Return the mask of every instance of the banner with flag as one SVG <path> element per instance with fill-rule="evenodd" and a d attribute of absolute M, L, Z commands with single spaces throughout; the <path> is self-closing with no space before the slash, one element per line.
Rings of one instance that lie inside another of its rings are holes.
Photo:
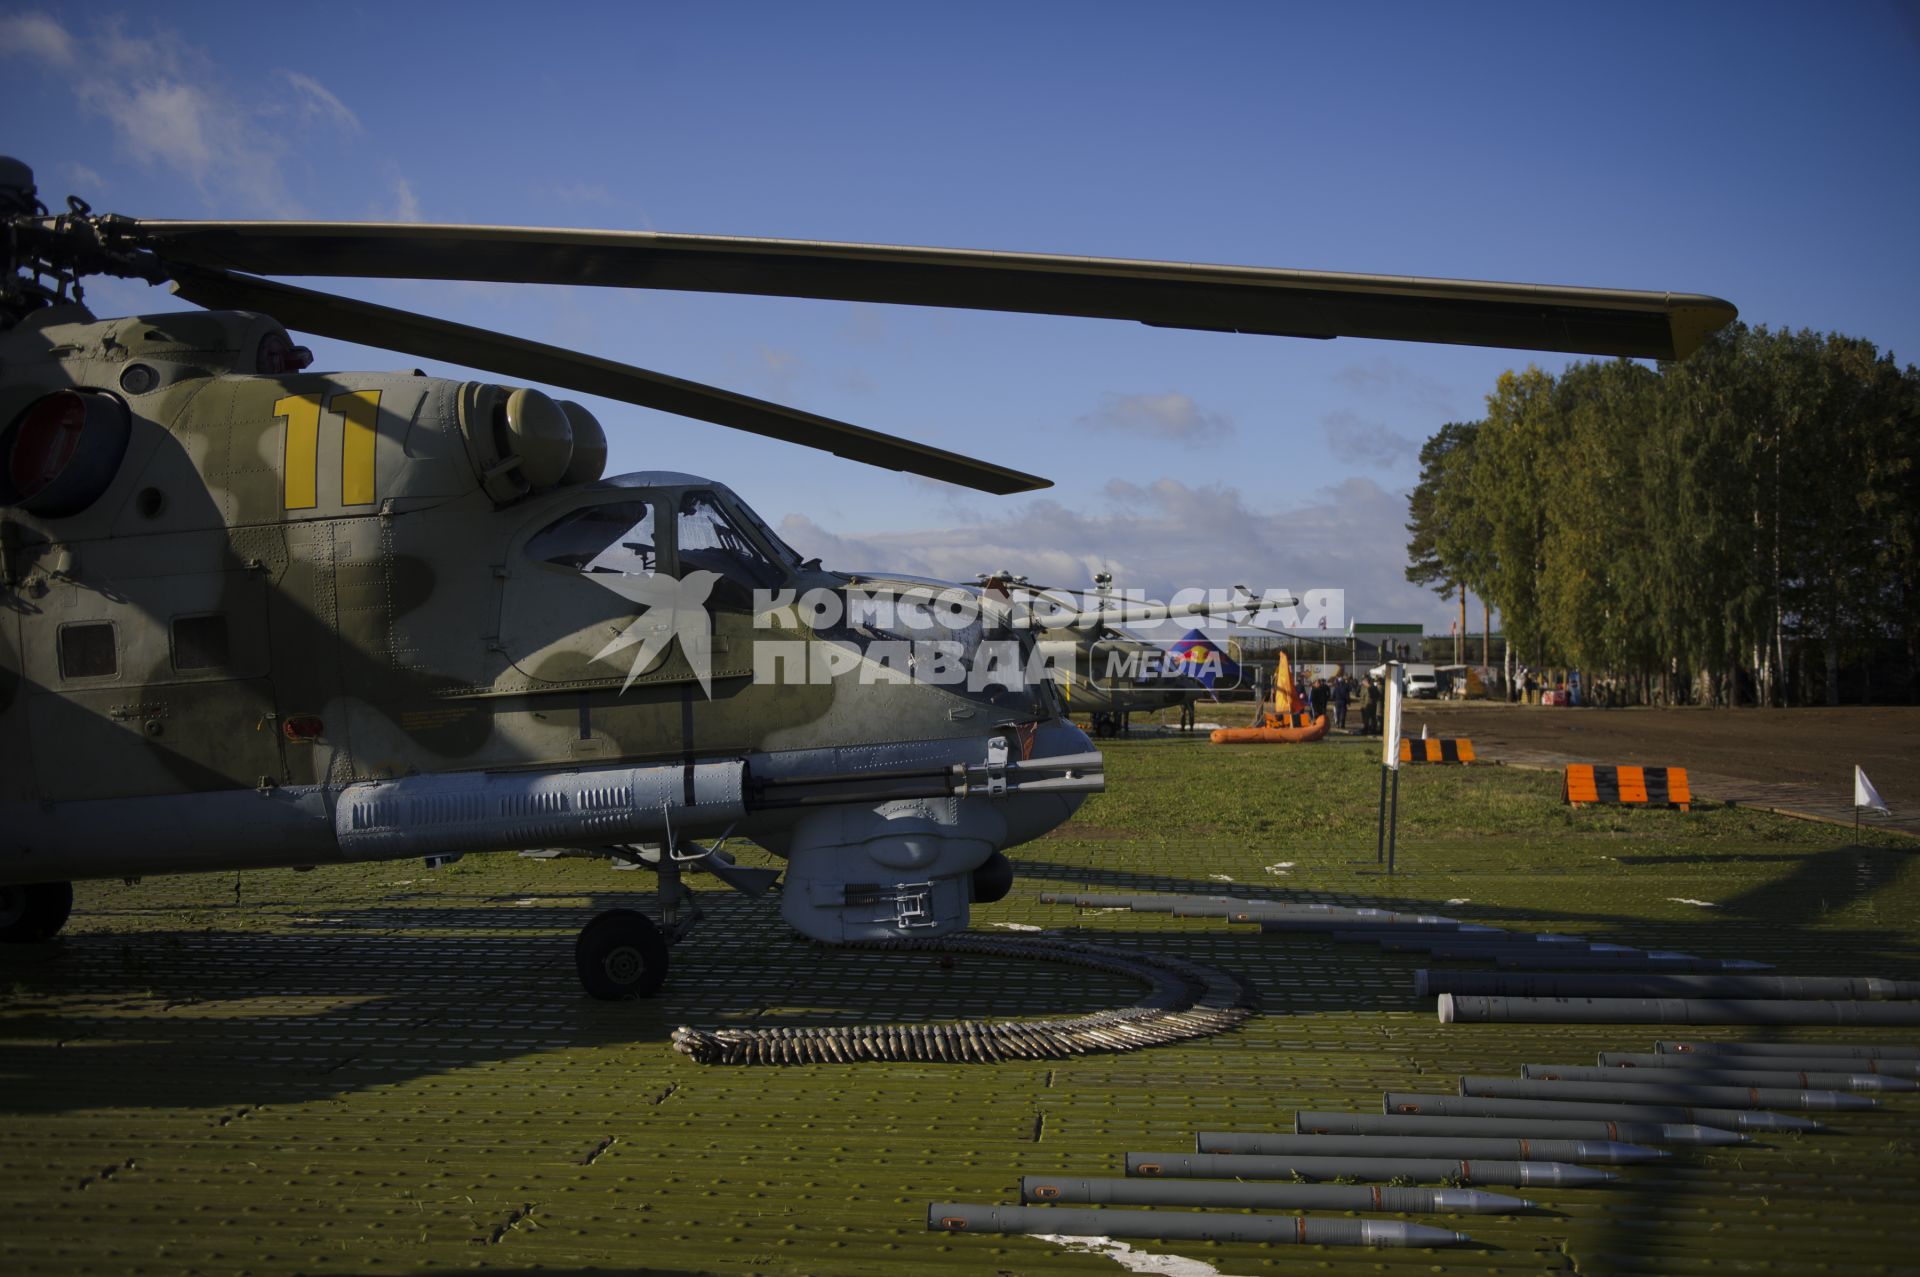
<path fill-rule="evenodd" d="M 1287 654 L 1283 651 L 1276 653 L 1273 690 L 1273 713 L 1281 715 L 1305 713 L 1307 706 L 1299 692 Z"/>
<path fill-rule="evenodd" d="M 1172 645 L 1166 669 L 1193 679 L 1209 690 L 1218 699 L 1216 685 L 1223 682 L 1228 686 L 1236 686 L 1241 678 L 1241 670 L 1222 647 L 1196 628 L 1192 630 Z"/>

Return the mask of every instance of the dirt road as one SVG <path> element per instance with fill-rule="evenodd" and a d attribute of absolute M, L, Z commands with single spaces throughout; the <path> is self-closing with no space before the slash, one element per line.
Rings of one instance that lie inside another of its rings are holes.
<path fill-rule="evenodd" d="M 1405 719 L 1407 734 L 1418 736 L 1424 721 L 1433 735 L 1471 737 L 1478 751 L 1497 757 L 1502 749 L 1551 751 L 1593 762 L 1676 767 L 1759 782 L 1816 786 L 1833 792 L 1837 804 L 1851 803 L 1854 764 L 1860 765 L 1895 812 L 1920 810 L 1920 707 L 1811 708 L 1786 710 L 1660 709 L 1644 708 L 1603 710 L 1410 700 Z"/>

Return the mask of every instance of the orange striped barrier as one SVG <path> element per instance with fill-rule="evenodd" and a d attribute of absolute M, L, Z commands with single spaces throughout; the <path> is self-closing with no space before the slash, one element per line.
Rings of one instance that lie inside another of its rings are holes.
<path fill-rule="evenodd" d="M 1401 762 L 1452 763 L 1468 764 L 1475 761 L 1475 754 L 1469 738 L 1432 738 L 1420 739 L 1404 737 L 1400 740 L 1399 757 Z"/>
<path fill-rule="evenodd" d="M 1691 794 L 1685 769 L 1648 767 L 1571 764 L 1566 767 L 1564 794 L 1569 805 L 1606 804 L 1673 806 L 1682 811 L 1690 810 Z"/>

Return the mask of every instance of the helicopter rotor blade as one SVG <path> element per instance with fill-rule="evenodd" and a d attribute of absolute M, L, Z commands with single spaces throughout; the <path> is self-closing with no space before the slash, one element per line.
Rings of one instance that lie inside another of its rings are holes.
<path fill-rule="evenodd" d="M 1224 601 L 1207 601 L 1178 605 L 1128 601 L 1115 599 L 1102 604 L 1078 609 L 1065 605 L 1043 615 L 1036 612 L 1011 619 L 1012 628 L 1019 629 L 1087 628 L 1097 626 L 1157 623 L 1219 613 L 1244 612 L 1255 615 L 1261 610 L 1254 599 L 1232 599 Z M 1291 606 L 1297 599 L 1285 604 L 1275 603 L 1269 607 Z"/>
<path fill-rule="evenodd" d="M 998 495 L 1050 487 L 1047 479 L 909 440 L 688 380 L 549 345 L 397 309 L 226 272 L 174 265 L 169 268 L 178 296 L 208 308 L 266 311 L 292 329 L 623 401 L 830 452 L 861 463 L 923 475 Z"/>
<path fill-rule="evenodd" d="M 1704 295 L 990 251 L 640 232 L 423 224 L 113 220 L 112 231 L 173 266 L 192 265 L 262 274 L 410 278 L 585 285 L 833 299 L 1135 320 L 1153 326 L 1315 338 L 1348 336 L 1664 359 L 1682 358 L 1738 315 L 1731 303 Z"/>

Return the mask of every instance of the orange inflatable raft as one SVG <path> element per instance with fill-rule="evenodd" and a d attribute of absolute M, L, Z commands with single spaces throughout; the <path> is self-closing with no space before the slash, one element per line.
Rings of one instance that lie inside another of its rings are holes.
<path fill-rule="evenodd" d="M 1304 699 L 1297 692 L 1287 654 L 1277 653 L 1272 704 L 1261 715 L 1262 726 L 1218 729 L 1211 732 L 1210 741 L 1216 744 L 1249 743 L 1301 743 L 1319 740 L 1327 735 L 1329 724 L 1325 714 L 1310 719 Z"/>
<path fill-rule="evenodd" d="M 1218 744 L 1247 743 L 1299 743 L 1319 740 L 1327 734 L 1329 724 L 1326 715 L 1321 715 L 1305 726 L 1293 727 L 1272 726 L 1216 729 L 1210 735 L 1211 742 Z"/>

